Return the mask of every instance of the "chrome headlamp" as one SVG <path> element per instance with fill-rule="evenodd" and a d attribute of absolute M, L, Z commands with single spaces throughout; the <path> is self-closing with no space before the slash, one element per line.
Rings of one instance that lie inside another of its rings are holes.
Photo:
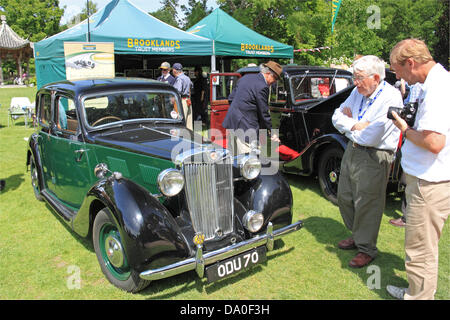
<path fill-rule="evenodd" d="M 241 174 L 244 178 L 248 180 L 252 180 L 258 177 L 261 171 L 261 163 L 259 159 L 255 156 L 245 156 L 240 162 L 240 170 Z"/>
<path fill-rule="evenodd" d="M 257 212 L 253 210 L 250 210 L 244 215 L 243 220 L 243 224 L 246 229 L 253 233 L 258 232 L 261 228 L 263 225 L 264 221 L 264 217 L 262 213 Z"/>
<path fill-rule="evenodd" d="M 159 189 L 165 196 L 171 197 L 176 195 L 183 189 L 184 185 L 184 178 L 181 172 L 173 168 L 169 168 L 161 172 L 158 176 L 157 181 Z"/>

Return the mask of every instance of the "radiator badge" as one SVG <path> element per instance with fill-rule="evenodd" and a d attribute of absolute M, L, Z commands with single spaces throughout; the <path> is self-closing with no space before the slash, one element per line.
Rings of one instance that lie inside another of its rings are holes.
<path fill-rule="evenodd" d="M 194 244 L 197 245 L 201 245 L 203 244 L 205 239 L 205 235 L 202 233 L 196 233 L 193 239 Z"/>

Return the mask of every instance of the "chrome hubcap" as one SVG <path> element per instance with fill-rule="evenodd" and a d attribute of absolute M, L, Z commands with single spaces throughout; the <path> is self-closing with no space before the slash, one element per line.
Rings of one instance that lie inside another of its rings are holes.
<path fill-rule="evenodd" d="M 106 238 L 105 243 L 105 250 L 109 260 L 114 267 L 119 268 L 123 266 L 124 260 L 124 255 L 122 247 L 120 242 L 118 239 L 111 235 L 110 235 Z"/>
<path fill-rule="evenodd" d="M 332 183 L 336 183 L 337 179 L 337 174 L 333 171 L 332 170 L 329 174 L 329 178 Z"/>
<path fill-rule="evenodd" d="M 31 180 L 32 186 L 36 188 L 38 185 L 37 180 L 38 182 L 37 171 L 36 169 L 33 165 L 31 173 Z"/>

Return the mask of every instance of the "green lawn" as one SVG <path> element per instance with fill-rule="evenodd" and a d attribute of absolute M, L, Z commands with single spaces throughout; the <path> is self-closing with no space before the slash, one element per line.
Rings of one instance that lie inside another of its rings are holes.
<path fill-rule="evenodd" d="M 370 266 L 356 270 L 346 266 L 356 252 L 337 250 L 336 243 L 351 234 L 343 225 L 338 208 L 327 201 L 321 195 L 315 178 L 289 177 L 294 197 L 294 220 L 304 220 L 304 228 L 276 243 L 276 250 L 269 252 L 267 263 L 255 267 L 251 270 L 213 284 L 207 284 L 205 279 L 198 279 L 194 271 L 171 278 L 153 282 L 146 290 L 137 294 L 126 293 L 110 285 L 101 272 L 91 242 L 76 235 L 66 225 L 46 204 L 35 200 L 25 164 L 27 139 L 34 129 L 25 127 L 22 118 L 12 127 L 7 127 L 7 110 L 12 96 L 27 96 L 34 102 L 35 88 L 10 89 L 0 88 L 0 178 L 6 179 L 6 189 L 0 193 L 0 299 L 220 299 L 265 299 L 269 300 L 298 299 L 391 299 L 385 289 L 387 284 L 407 286 L 404 264 L 404 230 L 388 225 L 389 219 L 399 216 L 400 199 L 389 194 L 378 240 L 379 255 Z M 450 230 L 447 222 L 440 243 L 440 257 L 437 299 L 450 299 Z M 78 274 L 82 283 L 73 281 Z"/>

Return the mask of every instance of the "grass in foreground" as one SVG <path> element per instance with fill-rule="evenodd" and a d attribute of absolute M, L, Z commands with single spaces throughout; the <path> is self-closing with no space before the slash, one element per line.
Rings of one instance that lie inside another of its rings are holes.
<path fill-rule="evenodd" d="M 110 285 L 101 272 L 90 240 L 82 238 L 73 233 L 48 205 L 34 199 L 29 174 L 25 169 L 27 139 L 32 132 L 33 128 L 25 128 L 22 119 L 16 121 L 16 126 L 7 127 L 7 110 L 11 96 L 27 96 L 34 102 L 35 88 L 22 89 L 0 89 L 0 178 L 7 181 L 6 189 L 0 193 L 0 299 L 186 299 L 239 299 L 287 300 L 298 299 L 343 299 L 348 300 L 371 299 L 391 299 L 385 289 L 387 284 L 407 286 L 404 264 L 404 230 L 388 224 L 389 219 L 400 216 L 400 199 L 389 194 L 378 240 L 379 256 L 367 267 L 360 269 L 351 269 L 346 265 L 356 252 L 339 250 L 336 246 L 337 242 L 351 234 L 343 225 L 338 208 L 322 197 L 315 178 L 288 176 L 294 197 L 294 220 L 304 220 L 304 228 L 276 243 L 276 249 L 268 254 L 268 262 L 250 270 L 212 284 L 207 284 L 205 279 L 198 279 L 194 271 L 163 280 L 155 281 L 143 292 L 136 294 L 128 294 Z M 436 299 L 450 300 L 450 238 L 449 225 L 447 222 L 440 243 L 439 283 Z"/>

